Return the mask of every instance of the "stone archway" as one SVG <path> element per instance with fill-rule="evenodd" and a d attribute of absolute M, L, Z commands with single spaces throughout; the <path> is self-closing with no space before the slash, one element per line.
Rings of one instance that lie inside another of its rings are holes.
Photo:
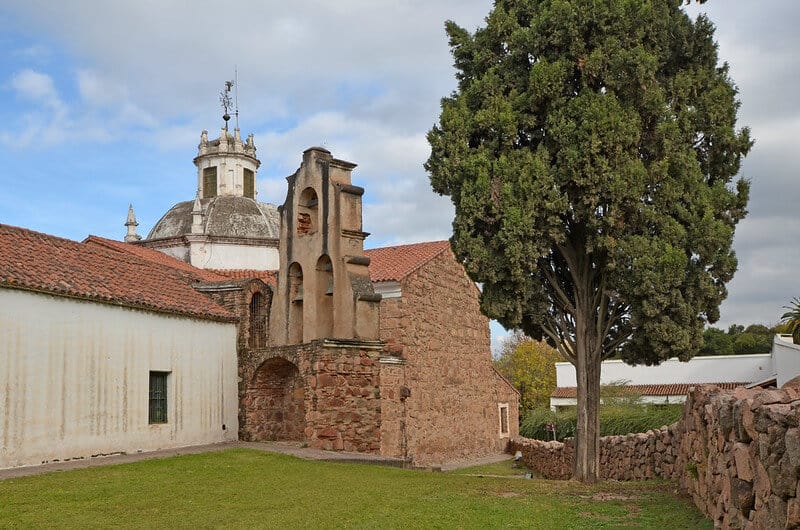
<path fill-rule="evenodd" d="M 249 434 L 249 439 L 253 441 L 267 441 L 284 440 L 301 441 L 305 439 L 305 398 L 304 379 L 294 364 L 282 358 L 276 357 L 267 360 L 258 367 L 248 386 L 245 399 L 246 407 L 246 422 L 245 429 Z"/>

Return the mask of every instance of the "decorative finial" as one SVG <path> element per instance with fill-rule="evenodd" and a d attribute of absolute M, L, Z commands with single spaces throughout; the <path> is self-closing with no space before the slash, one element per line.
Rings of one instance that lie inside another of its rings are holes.
<path fill-rule="evenodd" d="M 230 93 L 236 82 L 232 81 L 225 81 L 225 88 L 220 93 L 220 102 L 223 108 L 224 112 L 223 119 L 225 122 L 225 128 L 227 131 L 227 124 L 231 117 L 229 111 L 234 108 Z"/>
<path fill-rule="evenodd" d="M 141 240 L 141 236 L 136 233 L 136 228 L 138 225 L 135 215 L 134 210 L 131 203 L 129 209 L 125 225 L 127 228 L 127 233 L 124 239 L 125 243 L 130 243 L 135 242 Z"/>

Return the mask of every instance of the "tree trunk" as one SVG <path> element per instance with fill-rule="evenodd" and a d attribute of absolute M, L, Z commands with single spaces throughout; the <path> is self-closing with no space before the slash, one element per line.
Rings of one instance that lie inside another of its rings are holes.
<path fill-rule="evenodd" d="M 576 345 L 577 405 L 577 422 L 575 446 L 573 478 L 586 483 L 595 483 L 600 476 L 599 469 L 599 415 L 601 358 L 592 354 L 594 341 L 590 337 L 591 333 L 579 333 L 576 338 Z M 577 328 L 583 328 L 587 328 L 578 322 Z"/>

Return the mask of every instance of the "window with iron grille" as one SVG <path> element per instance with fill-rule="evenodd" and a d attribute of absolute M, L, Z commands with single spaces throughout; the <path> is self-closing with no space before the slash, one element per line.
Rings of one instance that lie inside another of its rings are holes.
<path fill-rule="evenodd" d="M 167 383 L 169 372 L 159 372 L 151 371 L 149 379 L 149 424 L 167 423 Z"/>
<path fill-rule="evenodd" d="M 262 295 L 256 292 L 252 296 L 249 307 L 250 313 L 249 346 L 252 348 L 258 348 L 266 346 L 266 329 L 265 306 Z"/>

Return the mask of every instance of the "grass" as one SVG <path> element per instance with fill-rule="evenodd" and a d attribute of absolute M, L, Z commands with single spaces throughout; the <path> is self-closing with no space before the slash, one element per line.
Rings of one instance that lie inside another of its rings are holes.
<path fill-rule="evenodd" d="M 94 468 L 0 481 L 0 527 L 34 527 L 105 528 L 109 527 L 288 528 L 713 528 L 686 500 L 674 497 L 674 485 L 668 482 L 614 483 L 586 486 L 574 483 L 506 478 L 487 478 L 374 466 L 303 461 L 293 457 L 243 449 Z"/>
<path fill-rule="evenodd" d="M 458 469 L 450 472 L 451 474 L 466 475 L 522 477 L 527 473 L 533 472 L 522 463 L 517 463 L 512 459 L 507 459 L 502 461 L 494 463 L 481 465 Z"/>

